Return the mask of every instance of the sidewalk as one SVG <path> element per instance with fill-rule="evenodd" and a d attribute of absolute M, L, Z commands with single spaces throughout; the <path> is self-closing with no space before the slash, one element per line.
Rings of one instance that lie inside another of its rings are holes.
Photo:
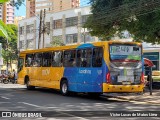
<path fill-rule="evenodd" d="M 155 104 L 159 104 L 160 106 L 160 89 L 153 89 L 152 94 L 153 95 L 150 95 L 150 91 L 146 88 L 144 94 L 139 95 L 141 94 L 131 93 L 112 93 L 106 94 L 108 93 L 104 94 L 104 95 L 108 97 L 121 99 L 126 100 L 132 101 L 145 102 Z"/>
<path fill-rule="evenodd" d="M 26 86 L 25 85 L 13 84 L 12 83 L 6 84 L 0 83 L 0 88 L 26 88 Z"/>

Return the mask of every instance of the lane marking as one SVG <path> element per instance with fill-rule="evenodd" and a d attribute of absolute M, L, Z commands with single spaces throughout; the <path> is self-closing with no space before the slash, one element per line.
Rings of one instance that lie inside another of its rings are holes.
<path fill-rule="evenodd" d="M 1 98 L 6 99 L 11 99 L 9 98 L 2 96 L 1 97 Z"/>
<path fill-rule="evenodd" d="M 17 102 L 20 103 L 31 106 L 36 107 L 43 108 L 40 106 L 36 105 L 24 102 Z"/>
<path fill-rule="evenodd" d="M 0 102 L 0 104 L 7 103 L 12 103 L 10 102 Z"/>
<path fill-rule="evenodd" d="M 59 111 L 55 111 L 61 114 L 67 115 L 71 117 L 74 117 L 85 120 L 90 120 L 88 119 L 74 115 L 67 113 Z M 41 108 L 45 109 L 43 108 L 48 109 L 53 108 L 51 107 L 43 107 L 45 106 L 41 107 L 43 106 L 37 106 L 39 105 L 32 104 L 25 102 L 17 102 L 20 103 L 31 106 Z M 44 110 L 44 112 L 45 112 L 45 111 Z"/>
<path fill-rule="evenodd" d="M 131 100 L 132 101 L 127 101 L 129 102 L 137 104 L 149 104 L 153 105 L 160 106 L 160 104 L 159 103 L 149 102 L 145 101 L 143 102 L 139 101 L 135 101 Z"/>

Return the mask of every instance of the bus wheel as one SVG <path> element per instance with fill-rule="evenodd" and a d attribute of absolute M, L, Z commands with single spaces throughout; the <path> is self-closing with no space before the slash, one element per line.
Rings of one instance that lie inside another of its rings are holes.
<path fill-rule="evenodd" d="M 26 82 L 26 86 L 27 90 L 32 90 L 36 87 L 34 86 L 30 86 L 30 82 L 28 78 L 27 78 Z"/>
<path fill-rule="evenodd" d="M 67 96 L 69 92 L 68 91 L 68 85 L 67 80 L 63 80 L 61 83 L 60 90 L 62 95 L 66 96 L 66 94 Z"/>

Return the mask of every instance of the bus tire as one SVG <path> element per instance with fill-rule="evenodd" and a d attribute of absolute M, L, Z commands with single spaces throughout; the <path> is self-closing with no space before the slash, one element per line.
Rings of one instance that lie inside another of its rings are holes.
<path fill-rule="evenodd" d="M 26 82 L 26 86 L 27 90 L 31 90 L 35 89 L 35 86 L 31 86 L 30 83 L 29 78 L 25 78 L 27 79 Z"/>
<path fill-rule="evenodd" d="M 69 93 L 68 88 L 68 84 L 67 80 L 63 80 L 61 83 L 60 87 L 60 91 L 62 95 L 67 96 Z"/>

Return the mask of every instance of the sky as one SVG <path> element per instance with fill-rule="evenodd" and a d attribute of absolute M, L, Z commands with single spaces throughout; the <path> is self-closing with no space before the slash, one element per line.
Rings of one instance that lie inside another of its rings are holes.
<path fill-rule="evenodd" d="M 16 7 L 15 9 L 15 16 L 26 16 L 26 5 L 25 7 L 26 3 L 26 0 L 25 1 L 24 3 L 25 5 L 22 4 L 17 11 Z M 89 1 L 91 0 L 80 0 L 80 5 L 81 7 L 86 6 L 90 5 L 89 4 Z"/>
<path fill-rule="evenodd" d="M 19 8 L 20 9 L 16 9 L 15 7 L 15 16 L 26 16 L 26 5 L 25 7 L 26 3 L 26 0 L 25 1 L 24 3 L 25 5 L 22 4 Z"/>
<path fill-rule="evenodd" d="M 89 1 L 91 0 L 80 0 L 80 5 L 81 7 L 86 6 L 90 5 L 89 4 Z"/>

